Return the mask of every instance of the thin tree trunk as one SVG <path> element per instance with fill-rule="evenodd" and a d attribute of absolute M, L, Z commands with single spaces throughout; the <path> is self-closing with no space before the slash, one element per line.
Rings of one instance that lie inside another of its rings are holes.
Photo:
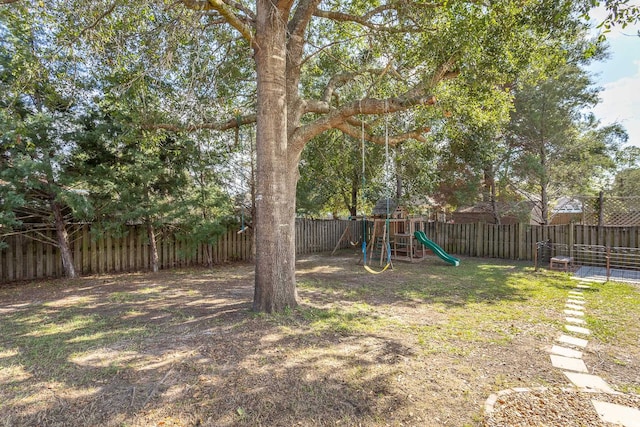
<path fill-rule="evenodd" d="M 496 225 L 500 225 L 501 223 L 500 212 L 498 212 L 497 199 L 496 201 L 497 195 L 496 190 L 494 169 L 491 164 L 485 164 L 483 172 L 484 176 L 483 195 L 483 201 L 490 203 L 492 216 Z"/>
<path fill-rule="evenodd" d="M 54 217 L 57 239 L 58 246 L 60 250 L 63 266 L 63 270 L 66 277 L 73 278 L 78 277 L 74 266 L 72 254 L 69 245 L 68 235 L 61 207 L 55 200 L 51 200 L 50 204 Z"/>
<path fill-rule="evenodd" d="M 287 136 L 286 49 L 286 25 L 287 17 L 268 0 L 257 0 L 257 7 L 255 60 L 257 73 L 257 173 L 256 216 L 255 221 L 256 245 L 255 288 L 253 310 L 270 313 L 281 311 L 288 307 L 293 308 L 298 304 L 295 283 L 295 191 L 298 169 L 292 169 L 293 164 L 297 165 L 297 159 L 289 159 Z"/>
<path fill-rule="evenodd" d="M 542 225 L 549 225 L 549 218 L 548 205 L 549 201 L 548 198 L 548 194 L 546 186 L 542 187 L 541 196 L 541 219 Z"/>
<path fill-rule="evenodd" d="M 212 245 L 211 244 L 207 242 L 205 245 L 205 248 L 207 260 L 207 266 L 208 268 L 212 268 L 213 266 L 212 247 Z"/>
<path fill-rule="evenodd" d="M 156 239 L 155 230 L 151 221 L 147 221 L 147 233 L 150 244 L 150 248 L 151 268 L 154 273 L 159 271 L 159 260 Z"/>
<path fill-rule="evenodd" d="M 211 245 L 212 244 L 207 241 L 204 245 L 206 254 L 207 262 L 207 267 L 212 269 L 213 265 L 213 261 L 212 254 Z M 204 206 L 204 199 L 203 201 L 203 209 L 202 213 L 203 219 L 206 223 L 208 220 L 208 216 L 206 210 Z"/>
<path fill-rule="evenodd" d="M 496 197 L 497 197 L 496 190 L 495 181 L 493 181 L 491 188 L 491 203 L 492 211 L 494 219 L 496 225 L 500 225 L 501 221 L 500 212 L 498 212 L 498 209 Z"/>
<path fill-rule="evenodd" d="M 547 155 L 546 150 L 543 139 L 540 148 L 540 159 L 541 171 L 542 173 L 540 182 L 541 190 L 541 219 L 542 225 L 549 225 L 549 197 L 548 190 L 549 184 L 547 160 Z"/>

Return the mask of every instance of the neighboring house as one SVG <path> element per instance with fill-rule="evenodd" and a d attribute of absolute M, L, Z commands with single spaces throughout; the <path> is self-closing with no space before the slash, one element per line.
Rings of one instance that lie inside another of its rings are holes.
<path fill-rule="evenodd" d="M 557 225 L 568 224 L 572 222 L 581 223 L 583 219 L 583 206 L 581 201 L 577 199 L 565 196 L 562 196 L 551 203 L 549 214 L 549 225 Z M 532 220 L 531 224 L 535 224 L 534 220 L 534 216 L 537 212 L 539 221 L 536 223 L 541 223 L 540 218 L 540 210 L 537 204 L 532 213 Z"/>
<path fill-rule="evenodd" d="M 541 210 L 539 204 L 529 201 L 521 201 L 519 202 L 506 203 L 502 202 L 497 203 L 497 210 L 500 215 L 500 224 L 506 224 L 525 223 L 533 225 L 542 225 Z M 573 198 L 564 196 L 551 203 L 549 225 L 559 225 L 582 221 L 582 202 Z M 452 214 L 453 219 L 455 223 L 474 223 L 479 222 L 492 223 L 496 223 L 490 202 L 480 202 L 473 206 L 459 209 Z"/>
<path fill-rule="evenodd" d="M 459 209 L 452 213 L 451 217 L 454 223 L 475 223 L 479 222 L 490 223 L 496 223 L 491 202 L 480 202 L 472 206 Z M 507 203 L 499 202 L 495 205 L 500 216 L 500 224 L 513 224 L 525 222 L 529 222 L 533 203 L 526 201 Z"/>

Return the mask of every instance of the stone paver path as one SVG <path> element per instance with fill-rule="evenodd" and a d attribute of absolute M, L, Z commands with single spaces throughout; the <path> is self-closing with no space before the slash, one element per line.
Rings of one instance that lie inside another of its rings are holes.
<path fill-rule="evenodd" d="M 590 330 L 583 326 L 587 323 L 583 320 L 586 302 L 582 291 L 591 287 L 587 284 L 579 283 L 574 290 L 570 291 L 565 306 L 566 322 L 564 328 L 567 333 L 560 335 L 557 339 L 558 345 L 554 345 L 549 352 L 552 366 L 561 370 L 573 385 L 581 389 L 617 394 L 617 392 L 600 377 L 590 374 L 587 367 L 582 359 L 582 350 L 589 344 L 586 338 L 590 336 Z M 599 401 L 593 398 L 591 401 L 597 413 L 603 421 L 626 427 L 640 427 L 640 409 Z"/>

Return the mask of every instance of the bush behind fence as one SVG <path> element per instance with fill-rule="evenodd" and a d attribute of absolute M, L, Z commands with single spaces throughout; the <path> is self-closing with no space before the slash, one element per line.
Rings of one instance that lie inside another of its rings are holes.
<path fill-rule="evenodd" d="M 517 260 L 534 260 L 535 242 L 550 241 L 555 244 L 597 245 L 615 247 L 637 248 L 640 242 L 640 227 L 604 227 L 581 225 L 536 226 L 524 224 L 498 225 L 481 223 L 467 224 L 428 223 L 423 226 L 427 236 L 449 253 L 461 256 L 498 258 Z M 130 226 L 122 236 L 92 236 L 90 224 L 70 226 L 72 238 L 71 248 L 77 273 L 85 275 L 115 272 L 150 270 L 149 242 L 143 226 Z M 233 261 L 248 261 L 252 259 L 252 236 L 250 232 L 238 234 L 238 229 L 230 230 L 218 239 L 215 245 L 195 244 L 166 228 L 158 233 L 159 268 L 164 269 L 193 266 L 206 266 L 210 255 L 214 263 Z M 60 277 L 62 273 L 62 262 L 57 248 L 33 239 L 26 234 L 5 237 L 8 248 L 0 250 L 0 283 L 48 277 Z M 296 224 L 296 254 L 333 251 L 346 227 L 350 227 L 352 240 L 361 239 L 361 221 L 297 219 Z M 341 248 L 351 247 L 347 240 L 340 243 Z"/>

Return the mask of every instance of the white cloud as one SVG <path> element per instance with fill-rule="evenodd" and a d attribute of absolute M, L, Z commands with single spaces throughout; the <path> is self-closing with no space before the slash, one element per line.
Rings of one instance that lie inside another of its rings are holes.
<path fill-rule="evenodd" d="M 629 144 L 640 146 L 640 97 L 637 95 L 640 94 L 640 59 L 634 62 L 636 69 L 635 75 L 621 78 L 615 81 L 604 84 L 602 92 L 600 93 L 601 103 L 596 106 L 594 113 L 601 121 L 604 126 L 617 121 L 625 127 L 629 135 Z"/>

